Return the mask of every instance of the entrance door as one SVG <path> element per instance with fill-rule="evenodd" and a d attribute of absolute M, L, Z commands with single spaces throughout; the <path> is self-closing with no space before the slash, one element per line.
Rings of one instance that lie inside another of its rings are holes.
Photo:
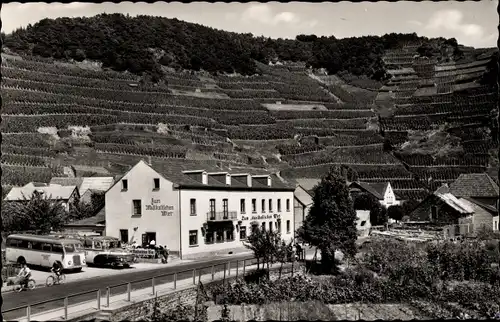
<path fill-rule="evenodd" d="M 146 246 L 149 246 L 151 242 L 152 241 L 154 240 L 157 246 L 158 244 L 158 242 L 156 238 L 156 233 L 154 232 L 147 232 L 143 235 L 145 235 Z"/>
<path fill-rule="evenodd" d="M 120 229 L 120 239 L 122 243 L 128 243 L 129 239 L 128 234 L 128 229 Z"/>

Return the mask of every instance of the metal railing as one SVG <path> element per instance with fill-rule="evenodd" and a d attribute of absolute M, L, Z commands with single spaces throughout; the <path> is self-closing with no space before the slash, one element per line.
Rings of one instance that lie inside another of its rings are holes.
<path fill-rule="evenodd" d="M 102 294 L 100 288 L 68 295 L 63 297 L 41 301 L 33 304 L 21 306 L 1 311 L 5 320 L 15 320 L 25 317 L 29 322 L 33 313 L 31 308 L 41 306 L 49 303 L 63 301 L 64 305 L 55 309 L 47 309 L 36 314 L 60 309 L 64 308 L 64 320 L 68 320 L 69 308 L 69 299 L 78 297 L 94 293 L 96 294 L 96 308 L 100 311 L 102 306 L 106 307 L 110 307 L 110 298 L 112 295 L 112 290 L 121 288 L 125 290 L 124 292 L 116 292 L 112 296 L 122 295 L 126 295 L 125 300 L 131 302 L 131 293 L 138 290 L 147 289 L 145 282 L 150 281 L 151 294 L 155 296 L 157 286 L 173 282 L 173 290 L 177 290 L 178 276 L 191 271 L 192 284 L 195 285 L 201 280 L 202 275 L 211 275 L 211 281 L 215 281 L 215 274 L 223 271 L 223 283 L 225 283 L 227 277 L 232 277 L 232 273 L 237 277 L 241 274 L 245 275 L 247 270 L 247 266 L 255 265 L 257 258 L 249 258 L 230 261 L 223 263 L 210 265 L 202 267 L 178 271 L 173 273 L 160 274 L 155 276 L 105 287 L 105 303 L 101 305 Z M 19 315 L 6 319 L 5 315 L 10 312 L 20 311 L 25 310 L 25 316 Z M 132 284 L 144 283 L 134 290 Z M 92 301 L 84 300 L 71 305 L 91 302 Z M 236 267 L 231 268 L 231 263 L 236 263 Z M 216 267 L 224 266 L 218 271 Z M 203 274 L 204 270 L 209 272 Z M 182 280 L 186 280 L 184 277 Z"/>
<path fill-rule="evenodd" d="M 236 220 L 237 218 L 237 211 L 224 211 L 220 212 L 207 212 L 207 221 L 217 221 L 232 220 Z"/>

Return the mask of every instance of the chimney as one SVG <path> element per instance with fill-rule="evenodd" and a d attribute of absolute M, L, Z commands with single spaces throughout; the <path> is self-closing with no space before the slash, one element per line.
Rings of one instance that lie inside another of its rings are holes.
<path fill-rule="evenodd" d="M 202 184 L 207 185 L 208 183 L 208 177 L 207 172 L 204 171 L 202 174 Z"/>
<path fill-rule="evenodd" d="M 231 176 L 230 174 L 226 174 L 226 185 L 231 185 Z"/>

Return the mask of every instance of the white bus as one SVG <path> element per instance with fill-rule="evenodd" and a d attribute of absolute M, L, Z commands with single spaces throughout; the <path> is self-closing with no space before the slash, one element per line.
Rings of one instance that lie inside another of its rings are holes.
<path fill-rule="evenodd" d="M 51 236 L 45 236 L 22 234 L 9 235 L 6 239 L 6 261 L 15 263 L 26 262 L 27 264 L 45 267 L 52 267 L 55 261 L 60 263 L 64 270 L 80 271 L 85 263 L 85 253 L 80 241 L 73 239 L 61 239 Z"/>

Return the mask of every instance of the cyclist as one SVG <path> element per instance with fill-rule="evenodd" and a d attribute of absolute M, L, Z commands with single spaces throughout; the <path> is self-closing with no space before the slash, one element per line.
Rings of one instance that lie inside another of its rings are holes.
<path fill-rule="evenodd" d="M 62 271 L 62 267 L 59 262 L 54 262 L 53 266 L 52 266 L 51 270 L 56 276 L 59 281 Z"/>
<path fill-rule="evenodd" d="M 26 263 L 27 262 L 23 262 L 21 263 L 22 267 L 17 276 L 19 279 L 19 284 L 22 286 L 27 286 L 29 280 L 31 276 L 31 271 L 28 267 Z"/>

